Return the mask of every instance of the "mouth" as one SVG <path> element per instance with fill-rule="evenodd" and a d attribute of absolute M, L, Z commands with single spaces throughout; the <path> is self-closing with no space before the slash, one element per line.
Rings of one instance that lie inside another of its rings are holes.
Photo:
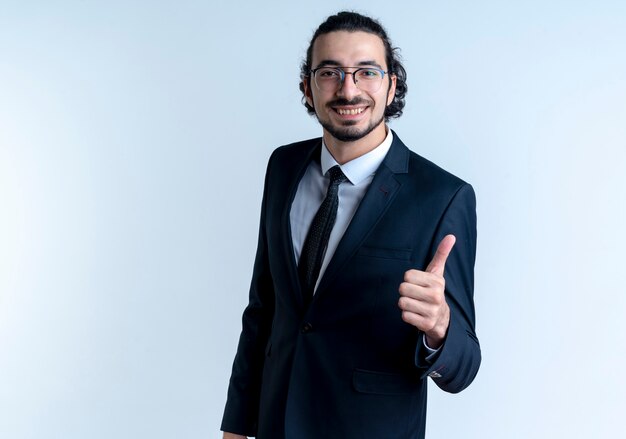
<path fill-rule="evenodd" d="M 333 111 L 337 114 L 343 117 L 355 117 L 360 115 L 368 108 L 367 106 L 359 107 L 347 107 L 341 106 L 343 107 L 332 107 Z"/>
<path fill-rule="evenodd" d="M 353 115 L 360 114 L 365 110 L 365 106 L 360 108 L 354 108 L 350 109 L 342 108 L 336 108 L 334 109 L 338 114 L 343 115 Z"/>

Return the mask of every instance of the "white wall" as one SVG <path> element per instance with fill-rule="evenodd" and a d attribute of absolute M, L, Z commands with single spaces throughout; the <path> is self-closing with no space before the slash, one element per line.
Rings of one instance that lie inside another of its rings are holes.
<path fill-rule="evenodd" d="M 428 438 L 611 438 L 620 434 L 626 397 L 625 289 L 622 281 L 626 190 L 626 4 L 622 1 L 342 1 L 293 2 L 107 1 L 3 1 L 0 5 L 0 437 L 10 439 L 208 438 L 217 436 L 252 265 L 265 161 L 275 146 L 320 134 L 319 126 L 304 112 L 297 87 L 299 64 L 315 27 L 329 14 L 349 7 L 379 17 L 402 52 L 410 78 L 405 115 L 391 126 L 417 152 L 472 183 L 478 195 L 479 241 L 476 280 L 477 329 L 483 348 L 483 364 L 475 383 L 459 396 L 430 389 Z"/>

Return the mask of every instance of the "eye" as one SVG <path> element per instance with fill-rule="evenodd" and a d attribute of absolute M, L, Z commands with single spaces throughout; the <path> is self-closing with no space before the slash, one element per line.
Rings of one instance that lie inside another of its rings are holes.
<path fill-rule="evenodd" d="M 337 69 L 329 68 L 322 68 L 317 71 L 317 75 L 319 78 L 326 79 L 332 79 L 339 78 L 341 77 L 340 73 Z"/>
<path fill-rule="evenodd" d="M 381 77 L 381 74 L 379 70 L 373 69 L 363 69 L 359 70 L 357 75 L 359 79 L 368 80 L 377 79 Z"/>

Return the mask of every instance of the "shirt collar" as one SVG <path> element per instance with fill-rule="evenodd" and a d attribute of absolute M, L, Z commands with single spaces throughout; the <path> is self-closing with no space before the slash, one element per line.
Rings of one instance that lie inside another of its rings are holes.
<path fill-rule="evenodd" d="M 383 142 L 371 151 L 344 164 L 339 166 L 343 173 L 353 185 L 357 185 L 370 176 L 376 171 L 384 159 L 391 146 L 393 139 L 392 131 L 389 128 L 387 134 Z M 320 162 L 323 176 L 332 167 L 338 164 L 328 150 L 323 140 L 322 141 L 321 158 Z"/>

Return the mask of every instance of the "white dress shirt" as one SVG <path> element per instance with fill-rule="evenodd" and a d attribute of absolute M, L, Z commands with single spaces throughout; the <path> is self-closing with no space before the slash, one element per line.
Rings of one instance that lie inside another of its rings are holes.
<path fill-rule="evenodd" d="M 382 143 L 371 151 L 342 165 L 338 165 L 348 180 L 340 184 L 338 194 L 339 201 L 336 219 L 330 235 L 329 240 L 315 288 L 316 289 L 338 245 L 354 215 L 370 184 L 376 171 L 384 159 L 391 145 L 393 138 L 392 132 L 388 129 L 387 135 Z M 313 219 L 324 199 L 331 180 L 326 174 L 329 169 L 338 164 L 328 150 L 326 145 L 322 143 L 320 162 L 313 160 L 307 169 L 299 184 L 290 212 L 290 220 L 293 244 L 296 261 L 299 261 L 304 242 Z"/>

